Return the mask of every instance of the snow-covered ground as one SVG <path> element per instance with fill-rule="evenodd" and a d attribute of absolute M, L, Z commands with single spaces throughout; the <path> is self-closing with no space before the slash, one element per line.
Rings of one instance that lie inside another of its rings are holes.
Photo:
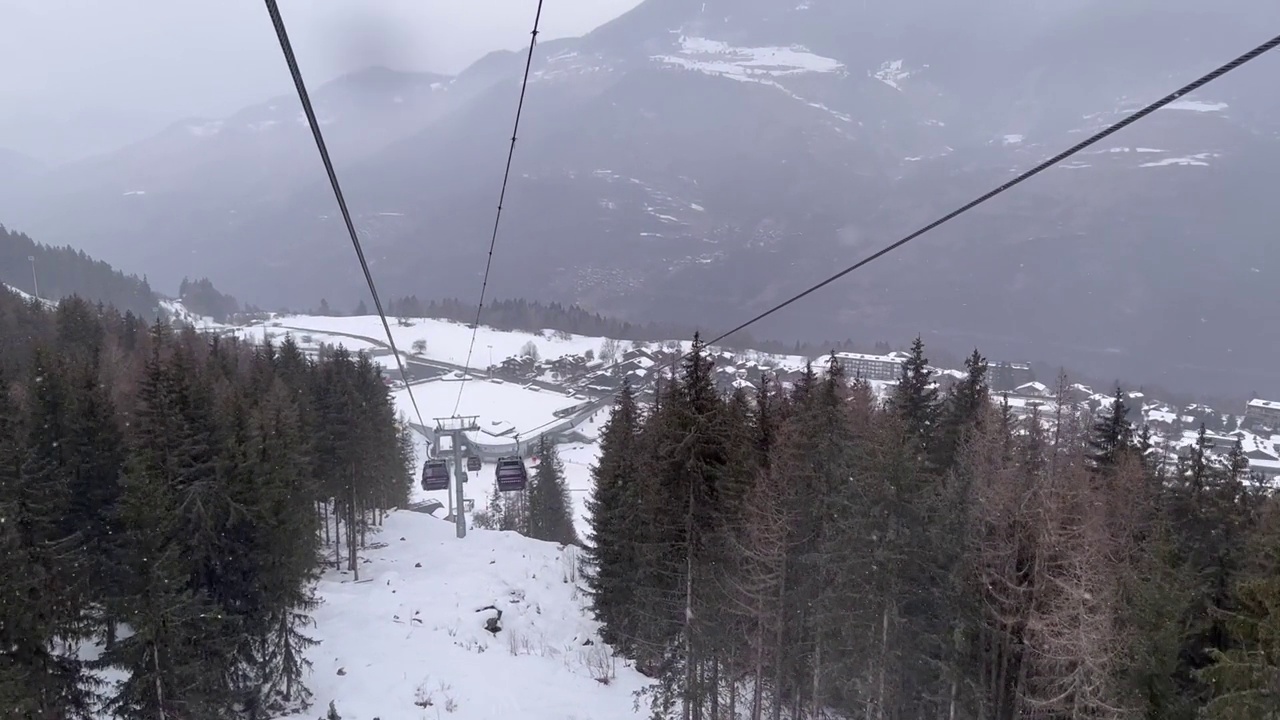
<path fill-rule="evenodd" d="M 498 424 L 526 437 L 537 428 L 557 419 L 553 413 L 583 403 L 584 399 L 571 397 L 563 393 L 473 377 L 464 384 L 458 380 L 434 380 L 412 384 L 412 392 L 425 419 L 429 424 L 432 418 L 452 416 L 456 403 L 459 416 L 478 416 L 482 428 Z M 413 411 L 408 389 L 395 391 L 398 406 L 412 419 Z M 458 403 L 460 388 L 462 400 Z"/>
<path fill-rule="evenodd" d="M 445 718 L 461 720 L 603 720 L 634 717 L 633 692 L 647 684 L 643 677 L 617 660 L 599 640 L 576 576 L 574 550 L 508 533 L 472 530 L 464 540 L 455 539 L 452 524 L 421 514 L 403 511 L 390 514 L 374 548 L 364 551 L 358 584 L 349 573 L 329 572 L 318 585 L 323 604 L 315 613 L 313 636 L 322 643 L 308 653 L 314 667 L 307 683 L 315 694 L 313 709 L 289 717 L 308 720 L 321 717 L 332 699 L 344 720 L 411 720 Z M 494 635 L 485 629 L 485 621 L 497 614 L 490 606 L 501 611 L 501 630 Z"/>
<path fill-rule="evenodd" d="M 571 335 L 558 337 L 549 330 L 539 334 L 524 332 L 508 332 L 482 326 L 477 331 L 470 366 L 483 368 L 508 358 L 521 355 L 525 346 L 532 341 L 541 359 L 554 359 L 573 354 L 583 354 L 588 350 L 599 352 L 604 338 Z M 407 320 L 412 326 L 401 326 L 393 320 L 390 327 L 397 347 L 402 353 L 412 353 L 414 342 L 422 340 L 426 348 L 419 357 L 459 365 L 465 365 L 472 332 L 466 324 L 445 320 L 415 318 Z M 355 349 L 349 339 L 327 333 L 357 335 L 385 343 L 385 331 L 378 316 L 329 317 L 300 315 L 280 317 L 240 329 L 246 337 L 260 337 L 266 330 L 280 338 L 288 331 L 297 336 L 303 333 L 288 328 L 302 328 L 314 336 L 340 340 L 349 348 Z"/>
<path fill-rule="evenodd" d="M 6 284 L 2 287 L 16 294 L 24 300 L 29 302 L 35 298 L 30 294 Z M 51 309 L 56 307 L 56 303 L 52 302 L 52 301 L 41 298 L 40 302 L 46 307 L 51 308 Z"/>

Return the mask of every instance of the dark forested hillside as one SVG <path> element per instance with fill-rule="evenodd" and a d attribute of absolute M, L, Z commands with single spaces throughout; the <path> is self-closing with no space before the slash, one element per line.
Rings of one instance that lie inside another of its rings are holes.
<path fill-rule="evenodd" d="M 147 319 L 155 318 L 159 309 L 156 298 L 146 279 L 124 274 L 107 264 L 70 247 L 55 247 L 39 244 L 26 235 L 0 226 L 0 282 L 30 294 L 55 301 L 74 294 L 93 302 L 112 305 L 122 312 L 128 311 Z M 32 258 L 36 264 L 33 278 Z"/>
<path fill-rule="evenodd" d="M 1053 417 L 1020 417 L 989 400 L 985 361 L 976 351 L 967 364 L 969 376 L 942 397 L 931 389 L 922 345 L 917 341 L 900 382 L 883 404 L 860 382 L 849 383 L 834 361 L 824 375 L 810 371 L 788 391 L 766 381 L 754 395 L 716 393 L 712 364 L 697 346 L 677 377 L 663 383 L 652 407 L 640 407 L 628 388 L 622 392 L 601 438 L 602 454 L 595 468 L 587 567 L 593 607 L 606 640 L 657 681 L 650 695 L 654 718 L 942 718 L 984 720 L 1028 718 L 1274 718 L 1280 663 L 1277 501 L 1250 477 L 1240 447 L 1221 465 L 1208 460 L 1205 436 L 1176 467 L 1155 462 L 1146 431 L 1128 424 L 1123 398 L 1097 419 L 1064 408 Z"/>
<path fill-rule="evenodd" d="M 210 317 L 219 322 L 225 322 L 230 317 L 242 309 L 240 303 L 232 296 L 219 292 L 209 279 L 203 278 L 193 281 L 185 277 L 179 287 L 179 297 L 187 308 L 198 315 Z"/>
<path fill-rule="evenodd" d="M 340 348 L 326 357 L 311 360 L 293 344 L 254 346 L 142 320 L 71 296 L 52 312 L 0 288 L 0 632 L 0 715 L 16 718 L 92 718 L 103 707 L 122 719 L 270 717 L 307 704 L 309 693 L 303 682 L 315 577 L 325 561 L 359 575 L 355 549 L 378 527 L 386 509 L 405 501 L 412 479 L 412 449 L 375 364 Z M 122 670 L 123 683 L 103 683 L 100 670 Z"/>

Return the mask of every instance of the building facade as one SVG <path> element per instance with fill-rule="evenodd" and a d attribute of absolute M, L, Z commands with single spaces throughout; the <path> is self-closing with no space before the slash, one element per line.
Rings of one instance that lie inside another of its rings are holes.
<path fill-rule="evenodd" d="M 1245 416 L 1246 423 L 1265 426 L 1275 429 L 1280 429 L 1280 402 L 1254 399 L 1247 404 Z"/>
<path fill-rule="evenodd" d="M 1018 387 L 1035 381 L 1034 373 L 1028 363 L 997 362 L 989 364 L 988 368 L 990 388 L 998 392 L 1006 392 L 1011 391 Z"/>
<path fill-rule="evenodd" d="M 870 380 L 896 381 L 900 379 L 904 362 L 903 358 L 890 355 L 873 355 L 845 352 L 838 352 L 835 356 L 847 378 L 858 378 Z"/>

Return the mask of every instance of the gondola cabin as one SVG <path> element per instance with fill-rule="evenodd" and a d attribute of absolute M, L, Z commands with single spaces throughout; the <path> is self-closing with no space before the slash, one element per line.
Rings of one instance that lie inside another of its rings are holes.
<path fill-rule="evenodd" d="M 497 461 L 496 474 L 496 481 L 497 489 L 501 492 L 515 492 L 526 489 L 528 479 L 526 469 L 522 459 L 518 457 L 502 457 Z"/>
<path fill-rule="evenodd" d="M 421 487 L 426 491 L 448 490 L 450 483 L 449 470 L 445 460 L 428 460 L 424 466 L 422 476 Z"/>
<path fill-rule="evenodd" d="M 482 462 L 480 458 L 476 456 L 471 456 L 467 458 L 466 468 L 468 472 L 479 472 L 482 468 Z"/>

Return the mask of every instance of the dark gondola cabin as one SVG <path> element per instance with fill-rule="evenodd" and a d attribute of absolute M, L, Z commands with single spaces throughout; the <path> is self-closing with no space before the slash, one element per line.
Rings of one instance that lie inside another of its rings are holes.
<path fill-rule="evenodd" d="M 501 492 L 513 492 L 525 490 L 527 484 L 527 472 L 523 460 L 519 457 L 504 457 L 497 460 L 496 477 L 497 489 Z"/>
<path fill-rule="evenodd" d="M 450 483 L 449 470 L 445 460 L 430 460 L 424 465 L 421 484 L 424 491 L 431 491 L 448 490 Z"/>
<path fill-rule="evenodd" d="M 466 468 L 468 472 L 479 472 L 482 468 L 482 462 L 480 458 L 476 456 L 471 456 L 467 458 Z"/>

